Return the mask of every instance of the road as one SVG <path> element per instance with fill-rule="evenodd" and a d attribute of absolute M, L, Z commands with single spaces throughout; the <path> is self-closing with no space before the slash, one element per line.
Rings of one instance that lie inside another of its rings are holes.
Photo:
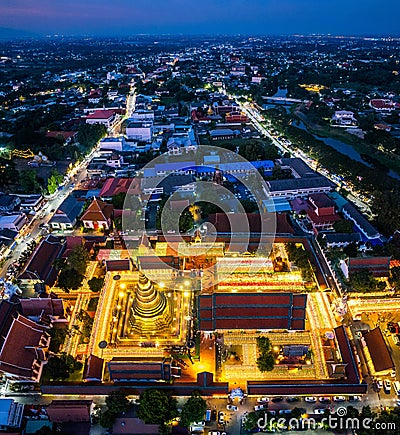
<path fill-rule="evenodd" d="M 300 150 L 294 151 L 271 135 L 270 131 L 261 124 L 262 118 L 256 109 L 247 107 L 249 103 L 243 104 L 237 100 L 237 97 L 233 96 L 233 97 L 252 122 L 259 132 L 263 134 L 269 138 L 275 146 L 277 146 L 283 153 L 288 152 L 291 156 L 301 158 L 307 165 L 311 166 L 314 170 L 327 178 L 340 188 L 345 182 L 332 175 L 324 168 L 316 165 L 314 160 L 309 157 Z M 347 184 L 345 189 L 349 191 L 348 198 L 362 210 L 366 210 L 370 216 L 371 212 L 368 204 L 363 201 L 359 198 L 357 193 L 353 191 Z"/>

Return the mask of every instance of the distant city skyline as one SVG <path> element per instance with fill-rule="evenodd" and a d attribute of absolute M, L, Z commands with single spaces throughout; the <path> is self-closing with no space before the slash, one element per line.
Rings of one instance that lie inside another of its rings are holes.
<path fill-rule="evenodd" d="M 374 0 L 338 0 L 333 3 L 329 0 L 207 0 L 189 3 L 184 0 L 154 0 L 150 2 L 143 0 L 118 0 L 111 2 L 104 0 L 2 0 L 0 7 L 0 26 L 34 33 L 38 35 L 62 34 L 67 35 L 123 36 L 139 34 L 255 34 L 263 35 L 304 34 L 316 33 L 340 35 L 370 35 L 399 36 L 398 19 L 400 12 L 400 2 L 393 0 L 383 0 L 379 4 Z"/>

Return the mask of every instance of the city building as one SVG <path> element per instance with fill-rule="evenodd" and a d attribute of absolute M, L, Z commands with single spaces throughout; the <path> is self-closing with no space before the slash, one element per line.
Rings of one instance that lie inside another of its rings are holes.
<path fill-rule="evenodd" d="M 86 209 L 81 218 L 81 223 L 82 221 L 84 227 L 97 230 L 106 230 L 110 229 L 111 223 L 111 219 L 113 212 L 114 207 L 110 204 L 108 204 L 96 198 L 95 197 L 87 209 Z"/>
<path fill-rule="evenodd" d="M 48 347 L 50 343 L 50 336 L 48 333 L 48 327 L 36 323 L 21 315 L 13 320 L 6 337 L 3 337 L 0 343 L 0 370 L 10 379 L 38 382 L 41 377 L 43 366 L 47 363 L 48 357 Z"/>

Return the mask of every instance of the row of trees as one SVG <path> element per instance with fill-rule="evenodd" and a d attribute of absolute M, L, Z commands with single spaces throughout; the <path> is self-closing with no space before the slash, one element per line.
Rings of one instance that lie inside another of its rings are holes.
<path fill-rule="evenodd" d="M 376 226 L 386 235 L 391 235 L 396 229 L 400 228 L 400 203 L 398 199 L 400 196 L 400 182 L 387 174 L 387 167 L 383 170 L 380 164 L 378 169 L 373 163 L 373 167 L 369 167 L 364 164 L 351 159 L 343 158 L 343 154 L 331 147 L 326 146 L 324 142 L 315 138 L 312 134 L 296 127 L 293 123 L 293 115 L 289 115 L 282 109 L 268 109 L 266 113 L 267 118 L 271 120 L 275 129 L 283 134 L 300 149 L 313 158 L 321 165 L 337 175 L 341 175 L 346 180 L 354 186 L 354 189 L 364 194 L 365 196 L 373 198 L 372 211 L 376 216 L 375 221 Z"/>
<path fill-rule="evenodd" d="M 147 389 L 140 394 L 138 413 L 138 417 L 147 424 L 155 424 L 160 425 L 160 434 L 168 434 L 171 422 L 180 415 L 180 424 L 184 427 L 189 427 L 192 423 L 203 420 L 207 407 L 206 402 L 197 391 L 193 392 L 188 400 L 184 404 L 179 414 L 177 407 L 177 401 L 170 392 L 154 389 Z M 94 415 L 95 422 L 99 422 L 103 427 L 108 428 L 112 427 L 116 417 L 120 414 L 127 411 L 130 405 L 125 393 L 121 390 L 117 390 L 110 394 L 106 399 L 106 409 L 97 409 Z"/>
<path fill-rule="evenodd" d="M 309 252 L 305 250 L 302 246 L 298 246 L 294 243 L 286 243 L 285 248 L 288 255 L 289 261 L 294 262 L 297 267 L 301 270 L 302 276 L 303 279 L 308 282 L 313 280 L 314 272 L 314 266 L 310 263 L 311 257 Z"/>
<path fill-rule="evenodd" d="M 272 345 L 268 337 L 257 337 L 257 348 L 259 353 L 259 357 L 258 357 L 256 362 L 257 366 L 261 372 L 264 372 L 273 370 L 275 363 L 275 358 L 272 352 Z"/>

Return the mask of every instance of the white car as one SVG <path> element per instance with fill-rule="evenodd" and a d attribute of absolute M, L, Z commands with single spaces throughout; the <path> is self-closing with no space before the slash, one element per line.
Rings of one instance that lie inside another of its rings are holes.
<path fill-rule="evenodd" d="M 333 399 L 334 402 L 342 402 L 346 401 L 346 397 L 344 396 L 334 396 Z"/>
<path fill-rule="evenodd" d="M 228 405 L 227 404 L 226 409 L 232 411 L 237 411 L 238 409 L 238 407 L 234 405 Z"/>
<path fill-rule="evenodd" d="M 254 408 L 255 411 L 264 410 L 262 409 L 267 409 L 266 405 L 262 404 L 260 405 L 256 405 Z"/>
<path fill-rule="evenodd" d="M 362 400 L 362 397 L 357 395 L 355 396 L 349 396 L 348 400 L 351 401 L 356 401 L 358 402 Z"/>
<path fill-rule="evenodd" d="M 325 413 L 326 408 L 318 408 L 314 410 L 314 414 L 319 415 L 321 415 Z"/>
<path fill-rule="evenodd" d="M 377 379 L 376 382 L 377 387 L 380 389 L 384 388 L 383 387 L 383 383 L 382 379 Z"/>
<path fill-rule="evenodd" d="M 305 396 L 304 401 L 310 403 L 314 403 L 318 400 L 317 399 L 316 397 L 306 397 Z"/>
<path fill-rule="evenodd" d="M 262 398 L 257 398 L 257 403 L 267 403 L 269 402 L 269 398 L 265 397 L 260 397 Z"/>
<path fill-rule="evenodd" d="M 385 379 L 384 382 L 384 389 L 386 393 L 390 393 L 391 389 L 391 381 L 387 379 Z"/>

